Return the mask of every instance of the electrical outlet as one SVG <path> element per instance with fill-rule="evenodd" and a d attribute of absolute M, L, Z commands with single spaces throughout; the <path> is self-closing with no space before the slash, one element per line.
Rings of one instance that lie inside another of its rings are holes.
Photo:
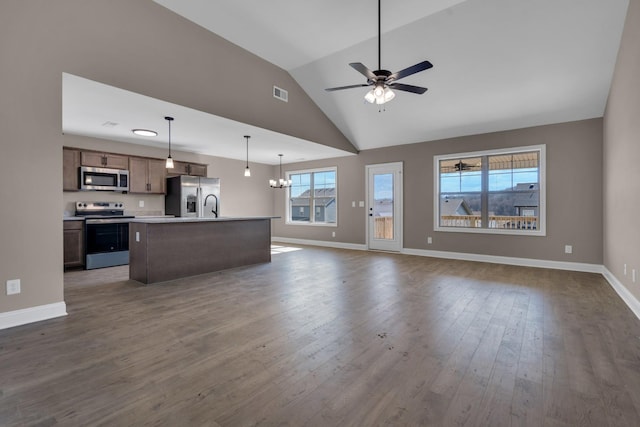
<path fill-rule="evenodd" d="M 141 232 L 137 231 L 135 233 L 135 240 L 136 242 L 140 242 L 140 233 Z"/>
<path fill-rule="evenodd" d="M 14 279 L 12 280 L 7 280 L 6 283 L 6 293 L 7 295 L 20 294 L 21 292 L 21 283 L 20 279 Z"/>
<path fill-rule="evenodd" d="M 145 204 L 144 200 L 139 200 L 139 207 L 142 208 L 143 208 Z"/>
<path fill-rule="evenodd" d="M 623 267 L 623 273 L 626 277 L 627 273 L 627 264 L 625 263 Z"/>
<path fill-rule="evenodd" d="M 572 245 L 565 245 L 565 253 L 568 254 L 572 254 Z"/>
<path fill-rule="evenodd" d="M 636 281 L 636 269 L 632 269 L 632 282 L 635 283 Z"/>
<path fill-rule="evenodd" d="M 356 208 L 354 207 L 356 207 L 356 202 L 354 201 L 352 201 L 352 207 Z"/>
<path fill-rule="evenodd" d="M 433 243 L 432 238 L 433 237 L 429 236 L 427 238 L 427 244 L 431 244 Z"/>
<path fill-rule="evenodd" d="M 334 230 L 332 233 L 332 237 L 334 237 L 335 239 L 336 234 Z"/>
<path fill-rule="evenodd" d="M 365 208 L 365 202 L 363 201 L 359 201 L 359 207 L 363 208 L 364 206 Z"/>

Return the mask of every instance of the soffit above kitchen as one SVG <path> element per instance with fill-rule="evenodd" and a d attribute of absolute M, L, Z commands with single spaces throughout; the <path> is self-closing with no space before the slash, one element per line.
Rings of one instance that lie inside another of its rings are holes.
<path fill-rule="evenodd" d="M 168 125 L 165 116 L 174 117 L 171 130 L 171 149 L 176 150 L 245 161 L 247 156 L 245 135 L 249 135 L 249 162 L 273 165 L 280 164 L 278 154 L 284 154 L 282 161 L 288 163 L 356 155 L 349 152 L 218 116 L 140 94 L 67 73 L 62 74 L 62 116 L 62 133 L 86 136 L 159 148 L 168 149 Z M 132 129 L 148 129 L 159 133 L 154 138 L 134 135 Z"/>
<path fill-rule="evenodd" d="M 629 0 L 437 0 L 433 1 L 407 0 L 402 2 L 382 0 L 382 68 L 395 71 L 425 60 L 432 61 L 434 68 L 406 78 L 403 83 L 430 88 L 424 95 L 400 93 L 379 112 L 379 107 L 363 102 L 366 87 L 326 93 L 328 87 L 365 83 L 365 79 L 347 64 L 359 61 L 373 70 L 377 69 L 377 0 L 302 2 L 295 0 L 278 0 L 267 2 L 256 0 L 213 1 L 203 0 L 153 0 L 165 7 L 288 71 L 343 134 L 360 150 L 599 117 L 603 116 Z"/>

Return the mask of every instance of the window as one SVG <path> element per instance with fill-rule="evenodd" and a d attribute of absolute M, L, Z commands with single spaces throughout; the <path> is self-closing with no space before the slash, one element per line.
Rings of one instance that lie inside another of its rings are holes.
<path fill-rule="evenodd" d="M 438 231 L 456 231 L 506 234 L 545 235 L 545 145 L 438 156 L 434 156 L 435 186 L 435 220 L 434 229 Z"/>
<path fill-rule="evenodd" d="M 289 172 L 286 177 L 292 180 L 292 185 L 288 188 L 287 207 L 287 223 L 337 225 L 337 207 L 336 168 Z"/>

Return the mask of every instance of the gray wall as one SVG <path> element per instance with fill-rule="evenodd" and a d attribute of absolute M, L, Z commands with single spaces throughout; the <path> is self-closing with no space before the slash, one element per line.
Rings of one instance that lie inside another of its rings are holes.
<path fill-rule="evenodd" d="M 607 268 L 636 298 L 640 300 L 640 89 L 640 0 L 631 0 L 629 6 L 624 30 L 605 115 L 604 124 L 604 263 Z M 631 269 L 636 269 L 638 276 L 636 283 L 632 282 Z M 628 266 L 628 274 L 624 276 L 623 269 L 625 262 Z"/>
<path fill-rule="evenodd" d="M 66 72 L 142 94 L 287 134 L 354 152 L 354 148 L 285 71 L 243 50 L 151 1 L 109 0 L 66 1 L 4 0 L 0 4 L 0 52 L 2 56 L 0 71 L 0 135 L 2 151 L 0 173 L 0 212 L 3 248 L 0 260 L 0 284 L 4 288 L 5 280 L 21 278 L 22 294 L 9 296 L 0 291 L 0 313 L 63 301 L 62 213 L 65 208 L 62 193 L 62 146 L 77 146 L 76 139 L 61 134 L 62 73 Z M 289 90 L 289 103 L 284 103 L 271 97 L 273 84 Z"/>
<path fill-rule="evenodd" d="M 273 236 L 362 244 L 366 242 L 366 213 L 364 208 L 351 208 L 351 202 L 365 200 L 365 165 L 400 161 L 404 162 L 404 248 L 423 249 L 597 264 L 602 264 L 602 119 L 588 120 L 509 131 L 361 151 L 358 156 L 287 165 L 282 167 L 287 170 L 333 166 L 338 166 L 338 194 L 339 200 L 338 227 L 284 225 L 284 219 L 275 221 Z M 433 155 L 533 145 L 547 144 L 547 237 L 532 237 L 441 232 L 433 232 Z M 285 193 L 280 191 L 275 202 L 276 214 L 285 217 Z M 564 254 L 565 244 L 573 245 L 573 254 Z M 433 244 L 426 245 L 427 236 L 433 236 Z M 335 230 L 336 238 L 330 237 Z"/>

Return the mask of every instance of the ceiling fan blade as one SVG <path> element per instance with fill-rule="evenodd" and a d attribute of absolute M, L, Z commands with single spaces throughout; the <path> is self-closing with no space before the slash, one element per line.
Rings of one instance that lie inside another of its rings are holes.
<path fill-rule="evenodd" d="M 375 81 L 378 77 L 362 63 L 350 63 L 349 65 L 357 71 L 359 72 L 370 80 L 371 80 Z"/>
<path fill-rule="evenodd" d="M 423 87 L 416 86 L 399 83 L 392 83 L 388 85 L 391 89 L 403 91 L 414 93 L 417 94 L 421 94 L 425 93 L 428 89 Z"/>
<path fill-rule="evenodd" d="M 424 61 L 394 73 L 389 76 L 387 80 L 398 80 L 419 72 L 432 68 L 434 66 L 428 61 Z"/>
<path fill-rule="evenodd" d="M 371 85 L 365 84 L 355 84 L 357 85 L 352 85 L 337 87 L 330 88 L 326 88 L 325 91 L 335 91 L 339 90 L 355 88 L 360 87 L 367 87 Z"/>

